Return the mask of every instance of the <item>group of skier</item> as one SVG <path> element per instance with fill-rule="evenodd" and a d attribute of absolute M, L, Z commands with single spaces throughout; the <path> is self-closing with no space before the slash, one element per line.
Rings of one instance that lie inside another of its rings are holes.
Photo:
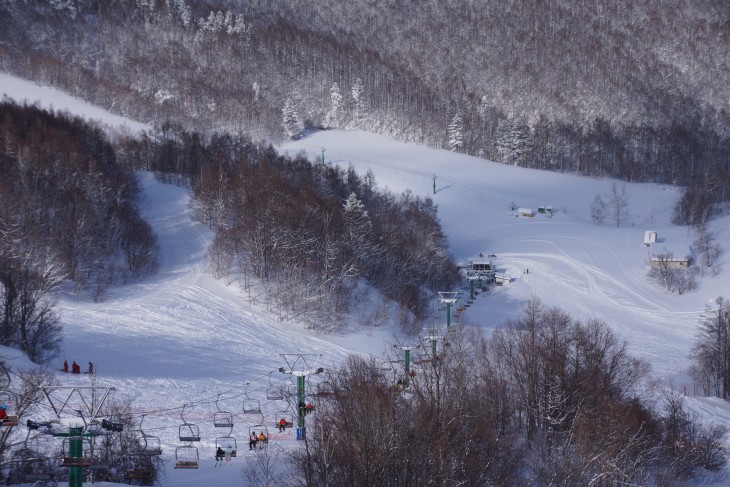
<path fill-rule="evenodd" d="M 71 367 L 71 373 L 76 374 L 80 374 L 81 372 L 80 366 L 73 360 Z M 88 363 L 88 368 L 86 372 L 88 374 L 94 374 L 94 368 L 93 364 L 90 360 Z M 69 365 L 67 361 L 68 360 L 64 360 L 63 367 L 61 370 L 65 373 L 69 373 Z"/>

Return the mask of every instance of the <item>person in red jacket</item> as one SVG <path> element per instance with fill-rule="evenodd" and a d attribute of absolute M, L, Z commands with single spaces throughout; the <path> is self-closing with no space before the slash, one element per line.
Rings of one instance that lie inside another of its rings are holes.
<path fill-rule="evenodd" d="M 284 432 L 287 425 L 287 422 L 285 418 L 281 418 L 278 423 L 279 430 L 280 432 Z"/>
<path fill-rule="evenodd" d="M 72 367 L 72 373 L 76 374 L 80 374 L 80 366 L 74 361 L 73 360 Z"/>
<path fill-rule="evenodd" d="M 3 421 L 7 419 L 7 412 L 6 412 L 8 407 L 6 404 L 2 404 L 1 406 L 0 404 L 0 421 Z"/>

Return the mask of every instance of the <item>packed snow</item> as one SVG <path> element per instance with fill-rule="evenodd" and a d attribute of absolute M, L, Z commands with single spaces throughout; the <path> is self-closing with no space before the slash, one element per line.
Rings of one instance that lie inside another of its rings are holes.
<path fill-rule="evenodd" d="M 57 374 L 61 385 L 113 385 L 115 394 L 134 398 L 133 411 L 146 414 L 145 431 L 160 437 L 166 462 L 162 486 L 247 485 L 241 469 L 256 456 L 247 449 L 248 427 L 261 421 L 260 416 L 242 414 L 244 400 L 259 400 L 270 432 L 286 407 L 284 401 L 267 399 L 267 388 L 292 385 L 291 376 L 278 371 L 293 354 L 307 354 L 307 367 L 333 369 L 350 353 L 366 353 L 380 358 L 399 334 L 394 324 L 371 328 L 352 326 L 335 335 L 315 335 L 271 306 L 254 283 L 247 287 L 214 279 L 207 270 L 206 251 L 214 233 L 206 226 L 192 220 L 187 190 L 157 182 L 150 173 L 139 173 L 145 197 L 144 214 L 156 232 L 162 251 L 161 272 L 142 282 L 113 288 L 102 303 L 64 291 L 58 305 L 64 328 L 63 360 L 95 363 L 96 375 Z M 300 153 L 343 166 L 351 165 L 361 174 L 372 169 L 379 187 L 398 193 L 405 191 L 434 200 L 454 258 L 461 264 L 493 253 L 498 272 L 511 276 L 510 283 L 479 294 L 474 304 L 453 321 L 490 330 L 516 316 L 527 300 L 534 296 L 549 305 L 561 307 L 577 318 L 599 317 L 630 343 L 631 352 L 652 363 L 654 377 L 670 388 L 694 390 L 686 371 L 700 316 L 718 295 L 730 295 L 730 269 L 701 279 L 699 289 L 680 296 L 668 293 L 647 278 L 650 254 L 644 242 L 645 231 L 657 231 L 657 244 L 690 247 L 694 236 L 670 223 L 671 209 L 679 194 L 678 188 L 655 184 L 626 184 L 631 217 L 617 229 L 609 217 L 600 227 L 590 219 L 590 203 L 597 194 L 606 197 L 615 181 L 513 167 L 363 132 L 330 130 L 318 132 L 280 146 L 282 153 Z M 234 430 L 240 455 L 224 468 L 214 468 L 214 444 L 221 431 L 213 426 L 213 415 L 219 408 L 234 412 Z M 0 91 L 12 98 L 58 109 L 65 95 L 0 73 Z M 179 424 L 192 421 L 201 427 L 199 470 L 175 470 L 173 464 Z M 730 410 L 722 399 L 688 397 L 690 406 L 708 421 L 730 421 Z M 145 127 L 75 101 L 63 108 L 110 125 L 123 124 L 136 130 Z M 272 435 L 271 451 L 283 451 L 297 444 L 291 432 Z M 728 242 L 729 217 L 711 222 L 719 243 Z M 445 315 L 434 306 L 433 324 L 445 324 Z M 533 209 L 534 217 L 518 216 L 517 208 Z M 466 282 L 458 291 L 461 303 L 467 297 Z M 536 209 L 552 206 L 552 218 Z M 718 266 L 728 267 L 725 254 Z"/>

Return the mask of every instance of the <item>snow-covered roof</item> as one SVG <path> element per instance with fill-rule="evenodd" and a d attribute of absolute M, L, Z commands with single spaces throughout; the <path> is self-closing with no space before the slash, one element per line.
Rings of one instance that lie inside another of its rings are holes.
<path fill-rule="evenodd" d="M 653 243 L 650 247 L 650 255 L 652 260 L 656 260 L 663 259 L 671 261 L 688 261 L 691 255 L 691 250 L 687 245 L 675 243 Z"/>

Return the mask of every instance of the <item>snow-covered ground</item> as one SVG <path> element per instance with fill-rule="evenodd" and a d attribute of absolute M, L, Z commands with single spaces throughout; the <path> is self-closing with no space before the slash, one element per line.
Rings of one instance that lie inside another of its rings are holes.
<path fill-rule="evenodd" d="M 671 208 L 679 194 L 677 188 L 650 184 L 626 184 L 631 215 L 625 226 L 613 227 L 609 218 L 601 227 L 590 221 L 590 204 L 596 194 L 607 196 L 614 181 L 517 168 L 356 131 L 323 131 L 281 146 L 281 151 L 321 157 L 324 147 L 326 161 L 346 166 L 350 164 L 361 174 L 372 168 L 379 187 L 434 198 L 455 259 L 463 263 L 480 255 L 495 254 L 498 271 L 511 273 L 513 282 L 479 295 L 473 305 L 461 315 L 464 325 L 492 329 L 516 315 L 530 296 L 563 308 L 577 318 L 600 317 L 629 342 L 632 353 L 651 362 L 655 378 L 674 388 L 693 385 L 686 374 L 699 317 L 718 295 L 730 295 L 730 269 L 701 280 L 699 289 L 681 296 L 669 294 L 647 279 L 648 249 L 643 243 L 645 230 L 657 231 L 659 243 L 690 246 L 693 237 L 685 229 L 670 225 Z M 97 303 L 65 293 L 58 302 L 65 334 L 63 357 L 82 365 L 92 360 L 97 368 L 96 383 L 116 387 L 115 394 L 134 397 L 134 411 L 147 413 L 145 431 L 160 437 L 166 460 L 174 455 L 183 404 L 187 404 L 184 420 L 201 426 L 201 467 L 197 470 L 175 470 L 168 460 L 162 486 L 246 485 L 240 469 L 255 456 L 246 451 L 233 461 L 232 468 L 214 468 L 213 446 L 221 431 L 213 427 L 213 415 L 218 407 L 235 413 L 234 434 L 242 451 L 249 426 L 262 419 L 241 413 L 244 399 L 260 400 L 269 429 L 285 407 L 283 401 L 266 399 L 267 387 L 292 384 L 290 376 L 277 371 L 287 363 L 283 354 L 308 354 L 311 367 L 333 368 L 352 352 L 378 355 L 391 346 L 396 327 L 386 326 L 317 337 L 278 314 L 251 287 L 251 293 L 212 278 L 206 271 L 206 249 L 213 235 L 207 227 L 191 220 L 186 190 L 157 183 L 149 173 L 140 175 L 146 198 L 144 213 L 158 235 L 163 256 L 160 273 L 142 282 L 112 289 L 104 302 Z M 0 74 L 0 92 L 16 99 L 38 100 L 40 105 L 57 107 L 58 92 Z M 725 401 L 689 397 L 689 402 L 706 420 L 729 421 L 730 411 Z M 553 206 L 554 216 L 516 217 L 510 206 L 526 208 Z M 719 242 L 728 242 L 729 217 L 711 223 Z M 89 385 L 91 376 L 58 375 L 64 385 Z M 288 432 L 272 440 L 272 449 L 289 448 L 296 443 Z M 100 115 L 109 126 L 122 122 Z M 80 103 L 77 114 L 89 113 Z M 444 315 L 434 319 L 443 325 Z"/>

